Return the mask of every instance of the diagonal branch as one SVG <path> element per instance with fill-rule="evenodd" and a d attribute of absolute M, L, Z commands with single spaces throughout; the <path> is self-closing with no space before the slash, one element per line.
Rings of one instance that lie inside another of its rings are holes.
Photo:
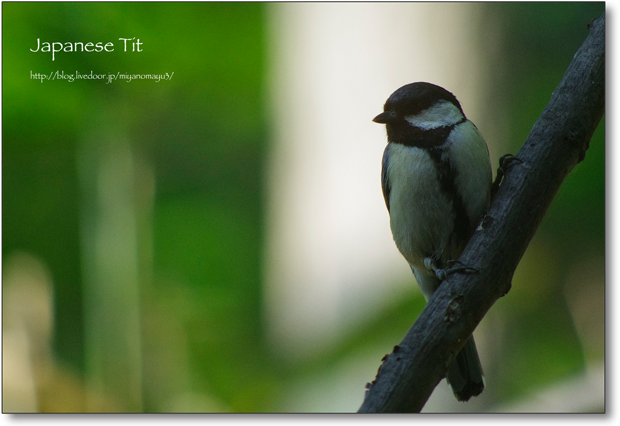
<path fill-rule="evenodd" d="M 591 138 L 605 111 L 605 17 L 603 15 L 592 23 L 589 35 L 574 57 L 549 103 L 535 124 L 517 156 L 521 161 L 512 163 L 480 229 L 474 235 L 460 258 L 461 263 L 478 270 L 476 274 L 456 274 L 449 277 L 431 297 L 426 307 L 400 344 L 385 358 L 374 382 L 370 386 L 359 412 L 419 412 L 445 373 L 455 355 L 493 304 L 509 291 L 513 274 L 536 230 L 564 179 L 577 163 L 583 160 Z"/>

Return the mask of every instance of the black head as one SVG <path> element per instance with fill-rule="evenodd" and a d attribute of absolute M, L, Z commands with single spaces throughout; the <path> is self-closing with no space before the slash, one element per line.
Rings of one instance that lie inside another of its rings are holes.
<path fill-rule="evenodd" d="M 434 105 L 437 101 L 444 100 L 451 103 L 457 107 L 464 116 L 460 103 L 452 93 L 439 86 L 430 83 L 422 82 L 416 82 L 401 87 L 391 94 L 384 106 L 384 111 L 372 120 L 379 123 L 387 123 L 406 116 L 412 115 L 416 115 Z"/>

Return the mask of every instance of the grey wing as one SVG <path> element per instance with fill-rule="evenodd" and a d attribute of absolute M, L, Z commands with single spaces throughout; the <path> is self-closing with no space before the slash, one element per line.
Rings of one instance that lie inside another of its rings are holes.
<path fill-rule="evenodd" d="M 390 192 L 390 184 L 388 175 L 388 171 L 389 153 L 390 144 L 388 144 L 384 151 L 382 162 L 382 171 L 381 175 L 382 181 L 382 188 L 384 199 L 389 213 L 390 210 L 389 200 Z"/>

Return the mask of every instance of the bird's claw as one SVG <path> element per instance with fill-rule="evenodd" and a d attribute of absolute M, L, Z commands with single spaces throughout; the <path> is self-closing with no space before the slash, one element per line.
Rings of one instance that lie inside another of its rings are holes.
<path fill-rule="evenodd" d="M 508 169 L 515 163 L 523 163 L 523 160 L 517 157 L 512 154 L 505 154 L 500 158 L 499 162 L 500 164 L 497 170 L 496 176 L 495 180 L 492 185 L 491 193 L 492 199 L 498 190 L 501 183 Z"/>
<path fill-rule="evenodd" d="M 523 163 L 523 162 L 524 161 L 517 157 L 512 154 L 506 154 L 501 157 L 499 161 L 500 165 L 498 169 L 503 174 L 505 174 L 508 169 L 512 166 L 514 162 Z"/>
<path fill-rule="evenodd" d="M 449 261 L 450 267 L 443 269 L 435 269 L 435 273 L 438 279 L 443 281 L 450 275 L 457 273 L 473 274 L 478 272 L 478 270 L 474 268 L 465 266 L 458 260 Z M 453 266 L 457 264 L 463 265 L 464 266 Z"/>

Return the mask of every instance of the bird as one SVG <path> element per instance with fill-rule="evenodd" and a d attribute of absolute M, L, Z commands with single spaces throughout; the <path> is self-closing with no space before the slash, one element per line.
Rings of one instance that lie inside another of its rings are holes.
<path fill-rule="evenodd" d="M 424 297 L 428 300 L 448 274 L 458 271 L 454 266 L 489 206 L 492 186 L 492 171 L 487 144 L 477 127 L 466 117 L 460 103 L 452 93 L 437 85 L 425 82 L 416 82 L 402 86 L 390 95 L 384 105 L 384 111 L 373 118 L 374 122 L 386 125 L 388 143 L 383 153 L 381 178 L 383 195 L 390 218 L 390 226 L 396 246 L 409 265 Z M 447 370 L 446 377 L 458 401 L 466 401 L 482 392 L 485 386 L 483 372 L 472 334 Z"/>

